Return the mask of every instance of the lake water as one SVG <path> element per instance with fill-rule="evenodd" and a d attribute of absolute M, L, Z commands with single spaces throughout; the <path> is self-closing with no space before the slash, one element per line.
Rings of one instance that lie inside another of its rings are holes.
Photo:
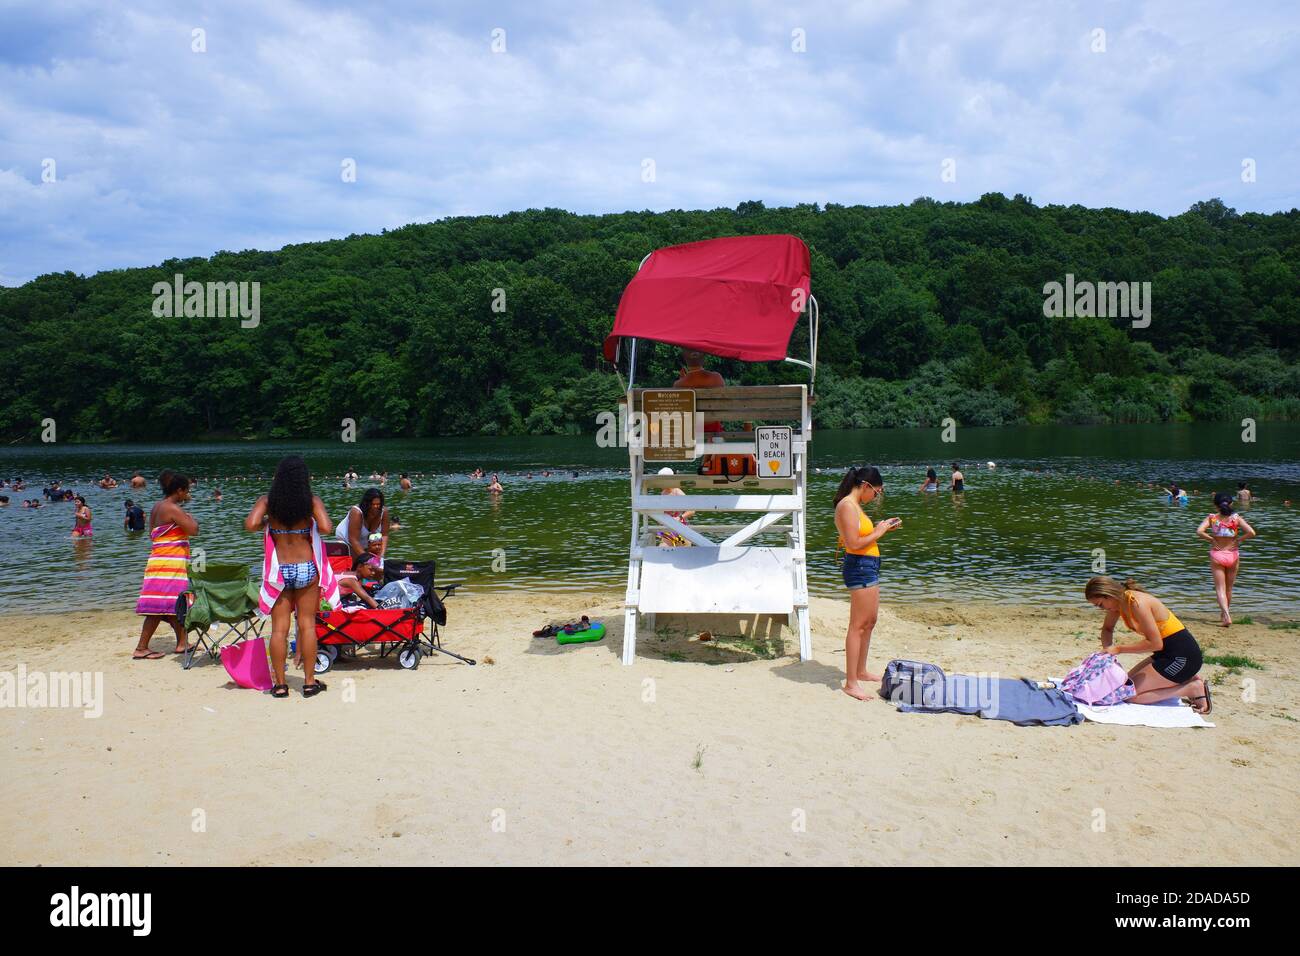
<path fill-rule="evenodd" d="M 955 443 L 944 443 L 938 430 L 822 432 L 815 434 L 809 520 L 811 585 L 816 593 L 840 593 L 830 499 L 847 464 L 877 463 L 886 477 L 886 497 L 870 509 L 874 519 L 898 514 L 905 525 L 884 540 L 883 591 L 886 600 L 971 600 L 1081 606 L 1083 582 L 1092 574 L 1093 549 L 1104 548 L 1109 572 L 1134 576 L 1183 613 L 1214 612 L 1206 543 L 1195 537 L 1195 526 L 1211 510 L 1210 493 L 1248 479 L 1258 499 L 1245 513 L 1260 535 L 1244 545 L 1234 613 L 1300 617 L 1300 425 L 1262 423 L 1255 443 L 1244 443 L 1236 426 L 1190 425 L 961 429 Z M 316 489 L 337 521 L 361 491 L 343 489 L 341 477 L 350 466 L 362 474 L 388 469 L 388 502 L 404 523 L 390 544 L 390 556 L 439 559 L 439 578 L 466 580 L 475 590 L 624 588 L 629 526 L 627 453 L 596 447 L 594 436 L 329 442 L 11 447 L 0 452 L 0 478 L 23 477 L 29 486 L 0 511 L 0 611 L 133 608 L 148 550 L 148 535 L 128 535 L 121 527 L 126 480 L 135 469 L 151 477 L 170 466 L 200 479 L 191 507 L 202 531 L 193 543 L 213 561 L 260 561 L 260 538 L 242 531 L 242 520 L 284 453 L 302 453 L 317 476 Z M 20 504 L 56 479 L 84 494 L 94 512 L 94 540 L 71 540 L 72 505 L 60 503 L 26 511 Z M 917 493 L 928 464 L 945 480 L 952 459 L 961 460 L 968 482 L 964 495 Z M 496 501 L 466 476 L 476 466 L 501 473 L 506 492 Z M 1193 496 L 1189 507 L 1172 506 L 1149 482 L 1179 481 Z M 124 485 L 109 492 L 90 484 L 107 470 Z M 416 488 L 406 495 L 395 487 L 399 471 L 411 474 Z M 155 483 L 140 496 L 146 509 L 157 498 Z M 495 549 L 504 549 L 504 571 L 493 571 Z M 211 500 L 218 486 L 225 500 Z"/>

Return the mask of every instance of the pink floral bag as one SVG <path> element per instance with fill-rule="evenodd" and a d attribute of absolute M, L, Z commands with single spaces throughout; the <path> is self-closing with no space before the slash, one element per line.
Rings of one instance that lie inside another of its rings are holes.
<path fill-rule="evenodd" d="M 1122 703 L 1135 695 L 1135 689 L 1126 672 L 1113 655 L 1105 652 L 1097 652 L 1086 658 L 1081 665 L 1070 672 L 1062 683 L 1062 689 L 1080 702 L 1095 706 L 1108 706 Z"/>

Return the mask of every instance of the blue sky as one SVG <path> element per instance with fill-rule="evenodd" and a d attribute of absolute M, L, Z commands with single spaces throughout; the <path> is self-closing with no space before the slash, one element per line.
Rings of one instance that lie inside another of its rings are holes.
<path fill-rule="evenodd" d="M 1300 206 L 1300 2 L 948 0 L 868 0 L 860 3 L 724 2 L 415 3 L 297 2 L 0 2 L 0 284 L 12 285 L 53 270 L 88 273 L 231 249 L 270 248 L 457 215 L 551 206 L 582 212 L 733 206 L 742 201 L 894 204 L 922 195 L 967 201 L 989 191 L 1029 194 L 1038 203 L 1076 203 L 1175 213 L 1215 195 L 1240 210 L 1274 211 Z M 355 183 L 340 177 L 346 157 L 358 163 Z M 1244 159 L 1255 161 L 1256 182 L 1241 181 Z M 206 52 L 192 51 L 194 29 L 205 30 Z M 505 53 L 491 50 L 495 29 L 505 30 Z M 956 181 L 941 178 L 944 159 L 955 160 Z M 804 31 L 806 52 L 792 50 L 795 31 Z M 46 159 L 54 159 L 54 182 L 41 179 Z M 654 182 L 642 178 L 645 159 L 654 160 Z"/>

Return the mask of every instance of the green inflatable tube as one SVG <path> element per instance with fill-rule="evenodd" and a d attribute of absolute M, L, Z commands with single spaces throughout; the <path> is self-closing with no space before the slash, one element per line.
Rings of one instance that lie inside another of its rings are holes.
<path fill-rule="evenodd" d="M 605 636 L 605 626 L 600 622 L 592 621 L 587 628 L 581 630 L 561 629 L 556 635 L 556 642 L 561 645 L 598 642 Z"/>

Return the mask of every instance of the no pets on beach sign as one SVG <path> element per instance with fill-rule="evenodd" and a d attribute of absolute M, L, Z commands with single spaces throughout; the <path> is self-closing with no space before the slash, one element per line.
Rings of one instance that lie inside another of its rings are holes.
<path fill-rule="evenodd" d="M 788 426 L 761 426 L 756 429 L 756 455 L 758 476 L 766 477 L 792 477 L 792 428 Z"/>

